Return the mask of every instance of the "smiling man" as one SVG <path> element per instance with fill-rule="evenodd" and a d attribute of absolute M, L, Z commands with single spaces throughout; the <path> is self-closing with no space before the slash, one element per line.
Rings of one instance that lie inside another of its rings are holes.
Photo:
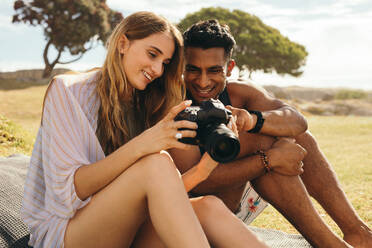
<path fill-rule="evenodd" d="M 333 170 L 321 151 L 312 135 L 308 132 L 305 118 L 294 108 L 271 96 L 263 88 L 240 81 L 227 81 L 236 63 L 231 58 L 235 42 L 227 26 L 221 25 L 215 19 L 194 24 L 184 33 L 186 68 L 184 75 L 189 97 L 196 103 L 212 98 L 219 98 L 237 117 L 237 123 L 241 145 L 241 151 L 236 161 L 219 165 L 212 173 L 209 178 L 192 191 L 194 196 L 212 194 L 221 198 L 229 208 L 248 225 L 259 214 L 266 205 L 262 198 L 272 205 L 287 218 L 314 247 L 350 247 L 349 244 L 355 247 L 372 247 L 372 232 L 359 217 L 342 190 Z M 171 151 L 179 170 L 183 173 L 200 160 L 201 154 L 197 147 L 192 151 Z M 344 233 L 344 241 L 335 235 L 319 216 L 310 199 L 310 195 L 317 200 L 335 221 Z"/>

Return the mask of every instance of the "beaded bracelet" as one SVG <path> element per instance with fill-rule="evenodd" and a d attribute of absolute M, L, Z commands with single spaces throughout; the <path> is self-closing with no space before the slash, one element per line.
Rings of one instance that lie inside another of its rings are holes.
<path fill-rule="evenodd" d="M 266 153 L 264 151 L 260 150 L 259 150 L 255 153 L 258 155 L 259 155 L 264 167 L 266 173 L 270 172 L 272 169 L 270 168 Z"/>

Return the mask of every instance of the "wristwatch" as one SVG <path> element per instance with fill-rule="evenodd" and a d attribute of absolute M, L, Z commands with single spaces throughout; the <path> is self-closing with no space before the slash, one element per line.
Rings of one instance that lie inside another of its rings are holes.
<path fill-rule="evenodd" d="M 256 124 L 254 128 L 248 131 L 250 133 L 258 133 L 261 129 L 264 123 L 265 119 L 263 117 L 261 112 L 259 111 L 249 110 L 247 111 L 251 114 L 255 114 L 257 117 L 257 119 Z"/>

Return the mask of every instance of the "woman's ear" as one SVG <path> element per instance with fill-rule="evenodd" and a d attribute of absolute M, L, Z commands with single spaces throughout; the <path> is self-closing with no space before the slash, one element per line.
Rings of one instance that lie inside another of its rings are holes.
<path fill-rule="evenodd" d="M 120 38 L 119 37 L 118 46 L 118 50 L 121 55 L 124 55 L 127 51 L 129 47 L 129 44 L 130 42 L 125 34 L 122 34 Z"/>

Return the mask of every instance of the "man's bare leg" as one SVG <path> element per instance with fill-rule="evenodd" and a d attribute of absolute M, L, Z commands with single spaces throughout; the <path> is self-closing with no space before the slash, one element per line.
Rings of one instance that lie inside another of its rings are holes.
<path fill-rule="evenodd" d="M 370 229 L 360 218 L 347 198 L 338 181 L 335 173 L 331 166 L 322 152 L 321 152 L 317 143 L 311 134 L 308 132 L 304 134 L 296 137 L 296 141 L 307 150 L 308 153 L 304 160 L 304 172 L 301 177 L 310 195 L 316 199 L 341 229 L 344 235 L 344 240 L 355 247 L 372 247 L 372 233 Z"/>
<path fill-rule="evenodd" d="M 288 221 L 292 223 L 299 232 L 307 239 L 309 243 L 315 247 L 349 247 L 346 243 L 333 233 L 330 229 L 324 222 L 314 207 L 304 185 L 299 176 L 285 176 L 275 173 L 271 173 L 257 179 L 252 182 L 256 191 L 267 201 L 277 209 Z"/>
<path fill-rule="evenodd" d="M 257 192 L 267 201 L 282 213 L 313 246 L 318 247 L 347 247 L 347 244 L 334 234 L 323 221 L 315 209 L 305 188 L 299 176 L 290 177 L 288 176 L 283 176 L 276 173 L 271 173 L 264 176 L 259 177 L 251 182 Z M 248 141 L 242 144 L 242 152 L 245 154 L 251 154 L 260 149 L 266 150 L 270 148 L 275 141 L 274 137 L 264 136 L 258 136 L 247 137 L 251 134 L 243 134 L 244 138 L 240 140 Z M 229 208 L 235 211 L 241 197 L 245 185 L 239 188 L 238 186 L 214 194 L 222 199 Z M 244 156 L 238 162 L 244 162 Z"/>

